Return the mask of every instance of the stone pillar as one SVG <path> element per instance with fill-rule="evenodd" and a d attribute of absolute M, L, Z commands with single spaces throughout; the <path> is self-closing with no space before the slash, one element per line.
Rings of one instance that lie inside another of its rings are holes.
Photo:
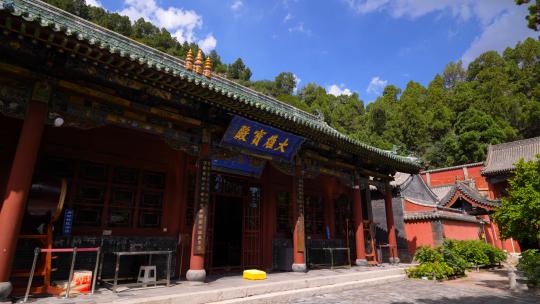
<path fill-rule="evenodd" d="M 210 135 L 205 132 L 203 134 L 203 142 L 197 164 L 196 201 L 195 217 L 193 227 L 190 260 L 190 267 L 186 274 L 187 281 L 204 282 L 206 278 L 205 263 L 206 244 L 207 238 L 208 212 L 208 207 L 210 199 L 210 185 L 211 163 L 210 156 Z"/>
<path fill-rule="evenodd" d="M 356 253 L 356 265 L 361 266 L 367 265 L 365 250 L 365 241 L 363 225 L 363 212 L 362 207 L 361 188 L 359 179 L 357 174 L 355 179 L 355 183 L 353 187 L 353 210 L 355 225 L 355 231 Z"/>
<path fill-rule="evenodd" d="M 390 247 L 390 254 L 389 259 L 390 263 L 399 263 L 399 259 L 397 249 L 397 241 L 395 229 L 392 201 L 392 189 L 388 182 L 385 186 L 385 193 L 384 197 L 385 203 L 385 208 L 387 224 L 388 234 L 388 239 Z"/>
<path fill-rule="evenodd" d="M 37 158 L 44 127 L 44 123 L 47 113 L 47 107 L 48 95 L 46 100 L 39 99 L 34 96 L 28 107 L 28 111 L 22 127 L 14 159 L 12 165 L 0 213 L 0 300 L 8 296 L 12 289 L 9 279 L 17 242 L 18 236 L 25 211 L 26 202 L 32 179 L 35 165 Z"/>
<path fill-rule="evenodd" d="M 298 162 L 295 168 L 295 174 L 293 178 L 292 200 L 293 218 L 295 222 L 293 234 L 293 261 L 292 270 L 295 272 L 306 272 L 307 268 L 305 258 L 305 240 L 304 217 L 304 191 L 302 170 L 300 162 Z"/>

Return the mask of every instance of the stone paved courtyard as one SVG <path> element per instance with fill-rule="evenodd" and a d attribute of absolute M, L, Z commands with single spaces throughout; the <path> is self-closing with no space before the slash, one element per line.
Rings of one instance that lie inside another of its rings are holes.
<path fill-rule="evenodd" d="M 441 283 L 432 281 L 414 280 L 407 280 L 387 285 L 372 286 L 358 290 L 349 290 L 344 292 L 328 294 L 300 299 L 288 303 L 293 304 L 319 304 L 350 303 L 399 304 L 404 303 L 433 304 L 438 303 L 442 304 L 453 303 L 465 304 L 480 303 L 498 304 L 507 303 L 540 303 L 540 295 L 530 292 L 512 293 L 508 288 L 508 282 L 505 271 L 494 271 L 492 272 L 473 272 L 466 278 Z"/>

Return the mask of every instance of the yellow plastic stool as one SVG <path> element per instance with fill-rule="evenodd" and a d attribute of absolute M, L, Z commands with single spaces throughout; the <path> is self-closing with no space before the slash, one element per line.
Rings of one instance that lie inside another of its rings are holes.
<path fill-rule="evenodd" d="M 243 278 L 249 280 L 265 280 L 266 278 L 266 272 L 254 269 L 249 269 L 251 270 L 244 270 L 243 274 Z"/>

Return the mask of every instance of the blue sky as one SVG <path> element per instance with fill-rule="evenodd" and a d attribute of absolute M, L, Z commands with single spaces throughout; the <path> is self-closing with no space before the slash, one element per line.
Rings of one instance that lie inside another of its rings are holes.
<path fill-rule="evenodd" d="M 526 7 L 515 5 L 513 0 L 160 0 L 87 0 L 88 4 L 101 6 L 110 11 L 120 12 L 134 19 L 142 17 L 161 27 L 165 27 L 181 41 L 186 40 L 196 42 L 205 50 L 216 49 L 227 64 L 240 56 L 253 72 L 252 79 L 272 79 L 281 71 L 293 72 L 300 80 L 299 87 L 314 81 L 334 94 L 349 94 L 356 91 L 366 103 L 375 99 L 386 84 L 394 84 L 403 89 L 410 80 L 418 81 L 425 85 L 451 61 L 463 60 L 466 64 L 484 51 L 493 50 L 501 51 L 528 37 L 538 37 L 538 33 L 526 28 Z"/>

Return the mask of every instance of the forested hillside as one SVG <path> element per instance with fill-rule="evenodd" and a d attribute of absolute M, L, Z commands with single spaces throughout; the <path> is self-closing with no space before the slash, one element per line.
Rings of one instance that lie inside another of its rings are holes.
<path fill-rule="evenodd" d="M 296 81 L 292 72 L 282 72 L 273 80 L 251 81 L 251 71 L 240 58 L 231 64 L 224 64 L 215 51 L 210 52 L 215 71 L 245 85 L 309 112 L 322 114 L 329 125 L 342 132 L 367 143 L 383 149 L 392 150 L 399 154 L 419 157 L 430 168 L 484 161 L 487 145 L 540 135 L 540 42 L 530 38 L 512 48 L 507 48 L 502 55 L 492 51 L 484 53 L 466 67 L 459 62 L 450 62 L 426 87 L 414 81 L 409 82 L 404 90 L 392 85 L 386 87 L 382 96 L 366 106 L 357 94 L 336 96 L 331 95 L 321 86 L 311 83 L 295 91 Z M 50 3 L 91 21 L 175 56 L 184 58 L 189 48 L 198 49 L 195 44 L 179 43 L 166 29 L 160 29 L 143 19 L 133 21 L 116 13 L 110 13 L 100 8 L 86 6 L 84 0 L 45 0 Z"/>

